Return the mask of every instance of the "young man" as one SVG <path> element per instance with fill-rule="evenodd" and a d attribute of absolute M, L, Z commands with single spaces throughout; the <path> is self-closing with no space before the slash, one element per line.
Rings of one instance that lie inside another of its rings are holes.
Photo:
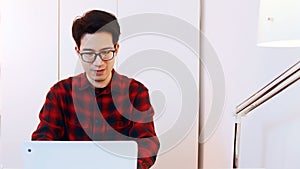
<path fill-rule="evenodd" d="M 85 72 L 78 75 L 61 81 L 55 84 L 50 90 L 47 95 L 46 100 L 39 114 L 40 122 L 37 128 L 32 135 L 32 140 L 58 140 L 87 141 L 91 140 L 95 141 L 106 140 L 137 140 L 139 153 L 138 164 L 138 169 L 148 169 L 154 164 L 159 147 L 159 141 L 156 135 L 153 122 L 154 111 L 150 103 L 148 91 L 144 85 L 135 80 L 119 74 L 113 69 L 114 63 L 118 53 L 119 46 L 118 42 L 120 33 L 120 28 L 117 20 L 115 16 L 107 12 L 96 10 L 92 10 L 87 13 L 73 22 L 72 32 L 76 45 L 75 49 Z"/>

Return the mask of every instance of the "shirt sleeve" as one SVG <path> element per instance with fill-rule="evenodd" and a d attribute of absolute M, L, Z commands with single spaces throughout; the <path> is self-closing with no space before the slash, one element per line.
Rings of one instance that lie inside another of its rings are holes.
<path fill-rule="evenodd" d="M 55 92 L 54 88 L 51 88 L 49 92 L 47 94 L 45 102 L 41 110 L 40 109 L 39 117 L 40 121 L 38 125 L 36 130 L 33 133 L 31 139 L 34 140 L 58 140 L 63 137 L 64 125 L 61 107 L 57 98 L 55 94 Z"/>
<path fill-rule="evenodd" d="M 131 137 L 135 137 L 138 144 L 138 169 L 147 169 L 149 168 L 155 163 L 157 154 L 160 146 L 160 144 L 157 135 L 156 137 L 155 129 L 153 121 L 154 111 L 152 106 L 151 106 L 148 92 L 147 88 L 142 85 L 138 88 L 136 96 L 133 101 L 134 110 L 133 113 L 133 126 L 130 132 Z"/>

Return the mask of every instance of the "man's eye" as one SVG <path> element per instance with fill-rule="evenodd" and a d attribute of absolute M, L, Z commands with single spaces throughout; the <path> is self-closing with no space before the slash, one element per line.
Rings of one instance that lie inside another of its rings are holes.
<path fill-rule="evenodd" d="M 106 55 L 110 53 L 112 51 L 109 50 L 107 51 L 102 51 L 101 53 L 102 55 Z"/>
<path fill-rule="evenodd" d="M 93 53 L 84 53 L 85 56 L 93 56 L 95 54 Z"/>

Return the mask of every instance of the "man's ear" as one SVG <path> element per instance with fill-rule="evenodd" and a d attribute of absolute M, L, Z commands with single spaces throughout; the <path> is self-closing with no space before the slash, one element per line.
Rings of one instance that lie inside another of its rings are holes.
<path fill-rule="evenodd" d="M 115 46 L 116 54 L 118 54 L 119 48 L 119 44 L 118 42 Z"/>
<path fill-rule="evenodd" d="M 75 51 L 79 57 L 79 49 L 76 45 L 75 47 Z"/>

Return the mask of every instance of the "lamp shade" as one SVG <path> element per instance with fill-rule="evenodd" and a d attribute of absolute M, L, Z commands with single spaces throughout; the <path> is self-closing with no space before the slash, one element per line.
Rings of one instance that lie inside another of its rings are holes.
<path fill-rule="evenodd" d="M 258 41 L 257 45 L 267 47 L 300 47 L 300 0 L 261 0 L 260 3 L 259 13 L 258 32 Z"/>

